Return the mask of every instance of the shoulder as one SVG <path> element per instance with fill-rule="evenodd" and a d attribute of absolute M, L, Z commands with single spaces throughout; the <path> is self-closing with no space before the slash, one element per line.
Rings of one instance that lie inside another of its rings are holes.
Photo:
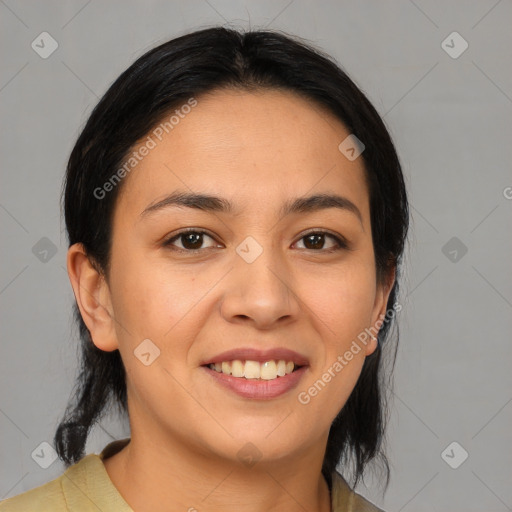
<path fill-rule="evenodd" d="M 133 512 L 111 481 L 104 465 L 103 460 L 108 454 L 112 454 L 129 442 L 129 438 L 115 441 L 106 446 L 100 455 L 92 453 L 85 456 L 73 465 L 68 467 L 59 477 L 45 484 L 0 502 L 0 512 L 84 512 L 101 510 L 103 512 Z"/>
<path fill-rule="evenodd" d="M 332 508 L 333 512 L 385 512 L 376 506 L 359 494 L 352 490 L 342 476 L 335 470 L 332 477 Z"/>
<path fill-rule="evenodd" d="M 66 469 L 63 474 L 51 481 L 0 502 L 0 512 L 46 512 L 51 510 L 52 512 L 69 511 L 71 502 L 76 500 L 77 490 L 86 489 L 88 484 L 87 474 L 95 455 L 87 455 L 75 464 Z"/>
<path fill-rule="evenodd" d="M 51 510 L 57 512 L 68 511 L 62 487 L 62 481 L 63 475 L 49 482 L 18 495 L 4 500 L 0 502 L 0 512 L 41 512 Z"/>

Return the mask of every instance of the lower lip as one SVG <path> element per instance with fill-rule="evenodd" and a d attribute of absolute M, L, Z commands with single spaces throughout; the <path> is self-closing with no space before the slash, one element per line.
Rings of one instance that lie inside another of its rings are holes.
<path fill-rule="evenodd" d="M 245 398 L 265 400 L 275 398 L 284 394 L 296 387 L 308 367 L 304 366 L 295 371 L 282 377 L 270 380 L 250 379 L 235 377 L 218 372 L 207 367 L 203 367 L 213 379 L 220 384 L 240 396 Z"/>

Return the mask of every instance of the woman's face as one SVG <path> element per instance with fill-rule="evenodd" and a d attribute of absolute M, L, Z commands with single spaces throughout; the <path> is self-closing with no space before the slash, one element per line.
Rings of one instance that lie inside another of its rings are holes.
<path fill-rule="evenodd" d="M 349 161 L 337 147 L 350 133 L 335 117 L 289 92 L 267 91 L 254 93 L 224 90 L 196 98 L 198 103 L 169 128 L 151 132 L 134 151 L 146 153 L 124 179 L 114 214 L 111 262 L 107 296 L 114 319 L 112 336 L 99 336 L 92 331 L 94 343 L 104 350 L 119 348 L 126 369 L 132 433 L 148 439 L 171 439 L 190 449 L 234 460 L 243 456 L 272 460 L 325 444 L 332 421 L 347 400 L 358 379 L 365 357 L 376 349 L 376 340 L 358 341 L 366 328 L 371 328 L 384 313 L 389 289 L 377 284 L 368 199 L 362 157 Z M 174 204 L 167 198 L 178 193 L 214 196 L 219 200 L 204 202 L 201 208 Z M 321 194 L 341 196 L 337 206 L 313 201 L 285 212 L 284 207 L 302 199 Z M 260 379 L 228 375 L 222 371 L 252 376 Z M 290 375 L 291 362 L 302 368 Z M 177 236 L 185 227 L 194 233 Z M 231 210 L 220 207 L 231 203 Z M 144 144 L 151 149 L 139 151 Z"/>

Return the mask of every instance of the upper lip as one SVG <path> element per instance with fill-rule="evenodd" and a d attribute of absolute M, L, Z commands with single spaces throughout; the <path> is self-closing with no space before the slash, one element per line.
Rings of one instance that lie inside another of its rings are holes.
<path fill-rule="evenodd" d="M 272 360 L 284 360 L 288 362 L 290 361 L 299 366 L 303 366 L 308 365 L 308 359 L 304 356 L 296 352 L 289 349 L 279 347 L 277 348 L 265 350 L 250 348 L 240 348 L 229 350 L 214 356 L 204 361 L 201 365 L 208 365 L 214 363 L 220 363 L 224 361 L 243 360 L 249 360 L 261 362 L 264 362 Z"/>

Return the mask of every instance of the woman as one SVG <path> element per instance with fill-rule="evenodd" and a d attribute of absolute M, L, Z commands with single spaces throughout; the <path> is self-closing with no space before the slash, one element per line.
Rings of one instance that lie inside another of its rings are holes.
<path fill-rule="evenodd" d="M 384 462 L 386 485 L 390 474 L 380 446 L 385 432 L 385 395 L 382 385 L 383 355 L 390 351 L 390 329 L 400 305 L 397 301 L 399 269 L 408 226 L 408 206 L 401 168 L 392 141 L 375 109 L 347 75 L 326 55 L 303 42 L 277 32 L 254 31 L 242 33 L 224 28 L 208 28 L 174 39 L 144 54 L 115 81 L 92 113 L 71 154 L 65 182 L 64 207 L 69 242 L 68 271 L 76 300 L 75 311 L 82 343 L 82 366 L 75 392 L 53 440 L 58 454 L 68 468 L 60 478 L 0 503 L 0 510 L 249 511 L 377 511 L 375 506 L 351 490 L 342 473 L 357 484 L 370 460 Z M 113 402 L 129 417 L 131 437 L 108 444 L 101 454 L 84 454 L 88 432 Z"/>

